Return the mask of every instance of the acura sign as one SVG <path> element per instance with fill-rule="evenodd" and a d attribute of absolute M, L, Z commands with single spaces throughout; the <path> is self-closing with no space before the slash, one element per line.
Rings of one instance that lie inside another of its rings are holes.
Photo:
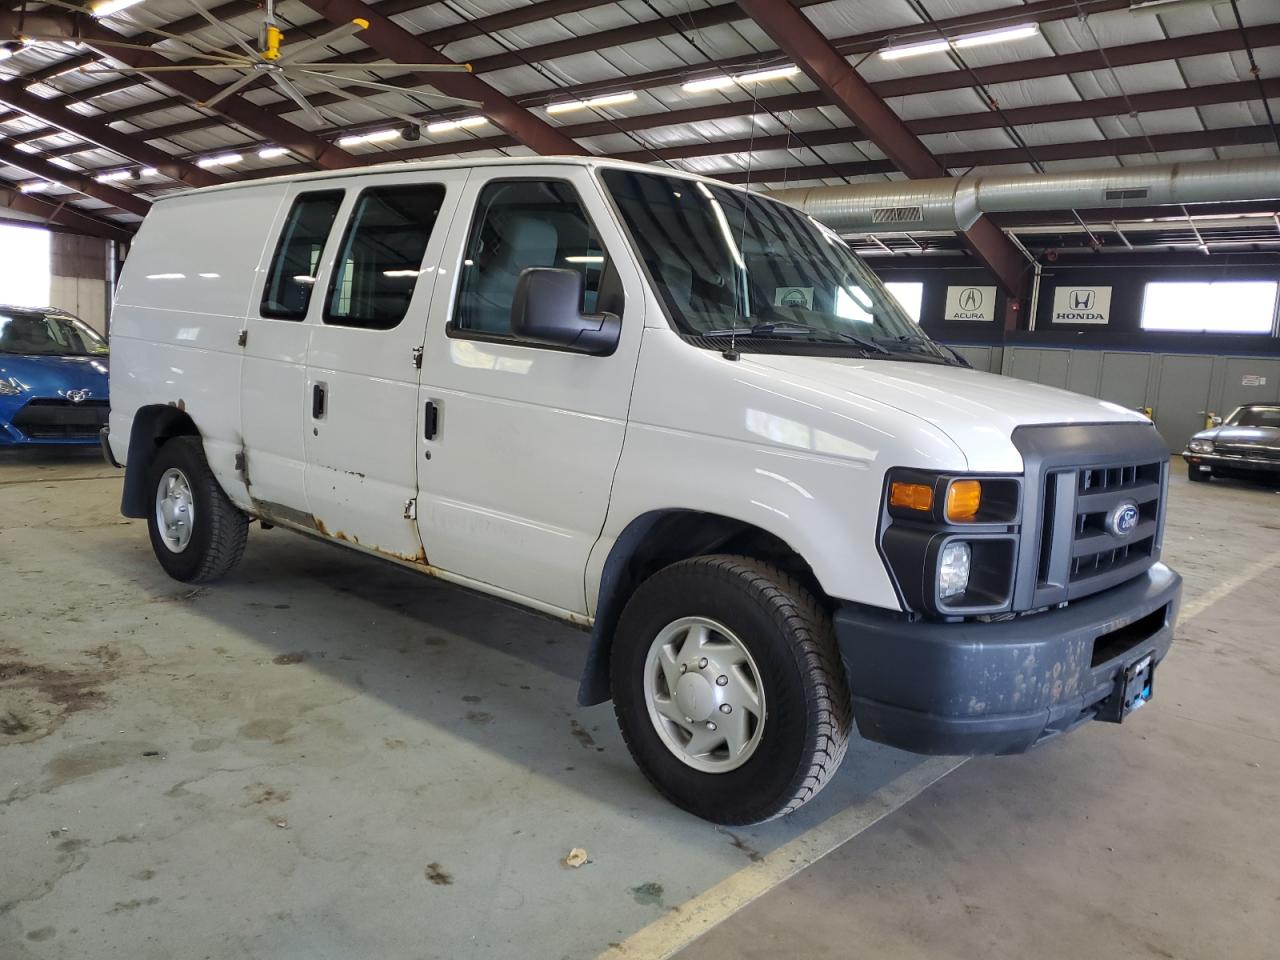
<path fill-rule="evenodd" d="M 945 305 L 944 320 L 994 321 L 995 317 L 996 287 L 992 286 L 948 286 Z"/>
<path fill-rule="evenodd" d="M 1108 286 L 1088 287 L 1066 285 L 1055 288 L 1051 320 L 1055 323 L 1098 324 L 1109 323 L 1110 304 L 1112 287 Z"/>

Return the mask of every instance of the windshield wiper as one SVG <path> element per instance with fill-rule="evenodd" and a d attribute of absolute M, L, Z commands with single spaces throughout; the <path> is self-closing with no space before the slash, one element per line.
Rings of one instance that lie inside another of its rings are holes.
<path fill-rule="evenodd" d="M 772 334 L 780 334 L 784 335 L 788 332 L 819 335 L 830 340 L 839 339 L 853 344 L 869 352 L 888 355 L 892 352 L 879 343 L 845 332 L 830 331 L 793 321 L 770 321 L 755 324 L 751 327 L 729 328 L 707 331 L 701 334 L 708 337 L 753 336 L 766 336 Z"/>
<path fill-rule="evenodd" d="M 954 360 L 956 364 L 972 369 L 972 365 L 961 355 L 951 347 L 927 337 L 918 335 L 901 335 L 890 338 L 877 338 L 880 343 L 900 344 L 906 346 L 932 346 L 945 350 Z M 923 357 L 931 354 L 917 353 L 916 355 Z M 937 358 L 946 362 L 945 358 Z"/>

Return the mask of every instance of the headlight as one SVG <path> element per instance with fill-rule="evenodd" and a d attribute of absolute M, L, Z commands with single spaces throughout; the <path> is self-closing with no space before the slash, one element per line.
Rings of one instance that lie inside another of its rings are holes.
<path fill-rule="evenodd" d="M 962 541 L 953 541 L 945 546 L 939 558 L 938 569 L 938 595 L 942 600 L 963 594 L 968 589 L 971 567 L 971 549 L 969 543 Z"/>
<path fill-rule="evenodd" d="M 0 379 L 0 396 L 17 396 L 23 392 L 25 388 L 15 380 L 11 379 Z"/>
<path fill-rule="evenodd" d="M 1192 439 L 1189 445 L 1191 452 L 1208 454 L 1214 452 L 1214 444 L 1212 440 L 1204 439 Z"/>

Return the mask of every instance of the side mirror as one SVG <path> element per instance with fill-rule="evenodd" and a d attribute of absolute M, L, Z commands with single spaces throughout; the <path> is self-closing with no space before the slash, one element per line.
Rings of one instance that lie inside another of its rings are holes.
<path fill-rule="evenodd" d="M 583 282 L 581 274 L 575 270 L 555 268 L 531 267 L 522 271 L 516 283 L 511 315 L 512 331 L 519 339 L 557 347 L 569 351 L 593 355 L 609 355 L 616 349 L 621 329 L 621 318 L 611 313 L 585 315 L 580 312 Z"/>
<path fill-rule="evenodd" d="M 1223 417 L 1216 415 L 1212 415 L 1210 418 L 1211 426 L 1216 427 L 1222 425 L 1223 421 Z"/>

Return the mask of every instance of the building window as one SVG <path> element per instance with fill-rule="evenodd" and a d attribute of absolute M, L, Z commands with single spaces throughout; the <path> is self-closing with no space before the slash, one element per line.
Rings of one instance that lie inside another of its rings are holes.
<path fill-rule="evenodd" d="M 384 330 L 396 327 L 405 316 L 422 269 L 422 261 L 445 194 L 443 185 L 413 185 L 365 189 L 357 200 L 330 283 L 328 303 L 324 318 L 328 324 Z"/>
<path fill-rule="evenodd" d="M 920 322 L 924 286 L 923 282 L 885 282 L 884 285 L 887 291 L 896 299 L 906 314 L 916 323 Z"/>
<path fill-rule="evenodd" d="M 261 303 L 262 316 L 280 319 L 301 319 L 305 317 L 318 271 L 320 258 L 343 197 L 343 191 L 301 194 L 294 202 L 283 230 L 274 256 Z"/>
<path fill-rule="evenodd" d="M 0 263 L 3 267 L 3 287 L 0 291 L 0 302 L 14 306 L 48 306 L 51 302 L 51 236 L 49 231 L 41 228 L 0 224 Z"/>
<path fill-rule="evenodd" d="M 1271 334 L 1275 326 L 1277 295 L 1277 283 L 1272 281 L 1220 281 L 1216 282 L 1153 282 L 1146 284 L 1140 325 L 1144 330 L 1198 332 Z"/>

